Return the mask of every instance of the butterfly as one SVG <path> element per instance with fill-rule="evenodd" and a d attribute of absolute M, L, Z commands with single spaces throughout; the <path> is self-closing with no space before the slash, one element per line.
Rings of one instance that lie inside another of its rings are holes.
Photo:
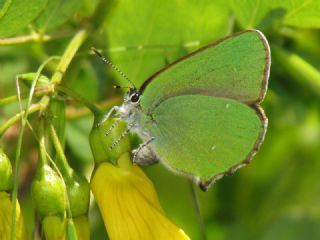
<path fill-rule="evenodd" d="M 234 173 L 238 169 L 248 164 L 256 153 L 264 139 L 267 127 L 267 119 L 263 110 L 259 105 L 264 98 L 267 90 L 270 68 L 270 49 L 266 38 L 259 30 L 247 30 L 224 38 L 210 44 L 176 61 L 157 72 L 149 78 L 138 88 L 116 67 L 95 49 L 95 53 L 111 65 L 127 79 L 132 86 L 126 94 L 122 105 L 113 107 L 104 119 L 104 121 L 115 114 L 127 123 L 128 129 L 125 134 L 130 131 L 135 133 L 144 141 L 139 147 L 133 151 L 133 162 L 143 165 L 147 165 L 159 161 L 172 171 L 192 177 L 204 191 L 208 189 L 210 185 L 225 175 Z"/>

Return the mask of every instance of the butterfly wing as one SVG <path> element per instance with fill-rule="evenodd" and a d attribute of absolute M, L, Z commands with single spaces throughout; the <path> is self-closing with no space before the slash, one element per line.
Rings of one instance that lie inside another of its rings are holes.
<path fill-rule="evenodd" d="M 266 129 L 267 121 L 262 110 L 255 106 L 251 107 L 235 100 L 209 96 L 195 95 L 185 95 L 170 98 L 161 103 L 154 111 L 152 115 L 153 123 L 148 126 L 150 132 L 154 139 L 152 146 L 159 159 L 167 166 L 172 169 L 194 176 L 199 177 L 202 182 L 215 180 L 221 177 L 226 173 L 232 172 L 249 162 L 252 157 L 259 147 L 264 137 Z"/>
<path fill-rule="evenodd" d="M 192 94 L 206 95 L 234 99 L 246 103 L 259 103 L 263 98 L 266 91 L 270 65 L 270 53 L 267 41 L 261 32 L 256 30 L 249 30 L 226 38 L 213 43 L 183 58 L 163 69 L 148 79 L 141 88 L 142 91 L 141 104 L 142 109 L 147 113 L 151 113 L 155 107 L 163 101 L 173 96 Z"/>

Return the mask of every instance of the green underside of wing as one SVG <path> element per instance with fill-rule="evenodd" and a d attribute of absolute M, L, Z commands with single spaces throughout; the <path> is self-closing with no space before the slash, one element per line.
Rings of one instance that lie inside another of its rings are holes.
<path fill-rule="evenodd" d="M 151 125 L 149 130 L 155 138 L 152 144 L 158 156 L 168 167 L 177 171 L 200 177 L 201 180 L 208 180 L 218 174 L 223 172 L 245 160 L 253 150 L 257 142 L 263 138 L 264 130 L 264 123 L 261 119 L 256 111 L 250 107 L 234 100 L 208 96 L 194 95 L 186 95 L 171 98 L 160 104 L 155 110 L 152 115 L 155 122 Z"/>
<path fill-rule="evenodd" d="M 190 94 L 195 94 L 229 98 L 244 102 L 255 102 L 261 100 L 265 92 L 266 84 L 267 84 L 265 75 L 267 74 L 269 63 L 269 54 L 266 41 L 262 36 L 260 32 L 254 31 L 248 31 L 224 40 L 217 44 L 208 47 L 170 66 L 159 74 L 151 78 L 151 81 L 147 84 L 145 89 L 141 98 L 141 105 L 144 110 L 149 113 L 153 111 L 153 108 L 166 99 L 174 96 Z"/>

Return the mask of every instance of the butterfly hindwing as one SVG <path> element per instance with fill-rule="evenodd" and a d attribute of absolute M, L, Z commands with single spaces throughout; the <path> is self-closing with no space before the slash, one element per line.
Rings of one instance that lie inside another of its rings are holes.
<path fill-rule="evenodd" d="M 187 95 L 169 98 L 154 109 L 152 116 L 154 123 L 147 128 L 155 139 L 152 143 L 155 152 L 160 160 L 171 169 L 198 177 L 203 181 L 210 181 L 215 177 L 236 168 L 242 164 L 248 162 L 257 150 L 264 136 L 267 122 L 262 111 L 258 108 L 248 106 L 240 102 L 230 99 L 209 96 L 193 95 Z"/>

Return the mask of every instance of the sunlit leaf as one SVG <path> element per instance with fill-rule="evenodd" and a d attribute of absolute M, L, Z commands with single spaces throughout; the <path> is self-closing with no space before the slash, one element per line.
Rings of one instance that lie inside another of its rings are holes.
<path fill-rule="evenodd" d="M 278 16 L 278 17 L 282 16 L 282 24 L 287 25 L 298 27 L 313 28 L 320 28 L 320 20 L 319 16 L 320 8 L 320 1 L 316 0 L 286 0 L 282 1 L 272 0 L 249 0 L 241 1 L 241 5 L 238 1 L 234 0 L 230 0 L 230 6 L 234 13 L 238 21 L 243 28 L 253 28 L 257 26 L 266 18 L 273 19 Z"/>
<path fill-rule="evenodd" d="M 273 0 L 269 1 L 265 0 L 247 0 L 241 1 L 241 3 L 238 2 L 240 1 L 233 0 L 229 0 L 230 6 L 234 13 L 236 17 L 236 19 L 240 24 L 243 28 L 253 28 L 259 24 L 260 22 L 265 16 L 269 10 L 271 10 Z"/>
<path fill-rule="evenodd" d="M 319 15 L 320 9 L 320 1 L 318 0 L 304 0 L 306 1 L 298 0 L 284 0 L 286 1 L 281 1 L 281 3 L 282 7 L 286 9 L 287 13 L 284 17 L 283 22 L 284 24 L 293 26 L 297 27 L 314 28 L 319 28 L 320 26 L 320 19 Z"/>
<path fill-rule="evenodd" d="M 164 0 L 166 1 L 145 0 L 131 1 L 125 0 L 119 2 L 115 8 L 111 18 L 106 25 L 106 29 L 109 34 L 109 46 L 111 50 L 121 50 L 117 52 L 110 53 L 112 60 L 139 86 L 150 75 L 164 66 L 167 62 L 171 62 L 187 52 L 227 34 L 230 30 L 229 11 L 224 1 L 213 1 L 207 0 L 203 1 L 187 0 L 174 1 Z M 122 79 L 122 83 L 127 84 Z"/>
<path fill-rule="evenodd" d="M 37 17 L 40 12 L 45 6 L 46 0 L 31 0 L 27 1 L 21 0 L 15 0 L 11 1 L 6 1 L 6 3 L 0 3 L 1 7 L 5 7 L 5 5 L 9 2 L 8 6 L 9 6 L 7 10 L 3 13 L 3 16 L 0 16 L 0 37 L 6 37 L 14 34 L 25 28 L 29 23 Z M 3 2 L 5 1 L 0 1 Z"/>
<path fill-rule="evenodd" d="M 78 9 L 83 1 L 75 0 L 67 0 L 69 1 L 61 0 L 48 0 L 46 6 L 45 10 L 42 12 L 38 19 L 37 18 L 36 24 L 41 31 L 52 29 L 62 24 L 68 20 Z"/>

